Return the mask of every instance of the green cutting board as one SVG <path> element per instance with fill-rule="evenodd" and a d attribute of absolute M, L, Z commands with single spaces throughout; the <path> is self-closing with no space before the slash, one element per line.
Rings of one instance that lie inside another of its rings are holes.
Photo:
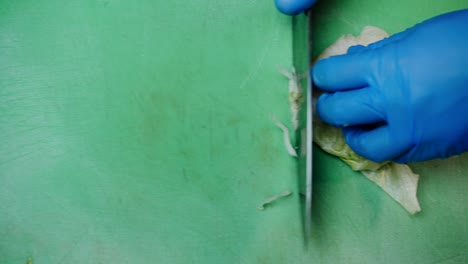
<path fill-rule="evenodd" d="M 292 67 L 292 18 L 279 14 L 271 1 L 182 1 L 62 0 L 34 1 L 23 0 L 0 2 L 0 264 L 122 263 L 468 263 L 468 155 L 445 160 L 413 164 L 414 171 L 421 175 L 418 195 L 423 211 L 415 216 L 409 215 L 377 186 L 336 159 L 316 149 L 312 232 L 314 237 L 306 247 L 303 243 L 295 160 L 285 152 L 281 132 L 268 117 L 273 114 L 287 124 L 289 120 L 287 80 L 276 71 L 277 66 Z M 358 33 L 364 25 L 375 25 L 394 33 L 437 14 L 468 7 L 467 0 L 437 1 L 340 1 L 324 0 L 315 7 L 314 51 L 316 55 L 342 34 Z M 286 190 L 294 192 L 261 212 L 256 207 L 265 199 Z"/>

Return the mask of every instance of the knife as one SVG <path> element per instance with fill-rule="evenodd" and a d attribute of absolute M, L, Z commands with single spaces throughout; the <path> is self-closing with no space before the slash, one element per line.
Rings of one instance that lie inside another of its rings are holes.
<path fill-rule="evenodd" d="M 299 190 L 305 199 L 300 201 L 303 203 L 302 217 L 305 243 L 306 245 L 311 237 L 312 207 L 312 190 L 313 168 L 313 133 L 312 82 L 310 76 L 311 65 L 312 61 L 312 16 L 311 7 L 315 4 L 316 0 L 298 0 L 294 1 L 288 0 L 275 0 L 276 7 L 283 13 L 289 15 L 297 15 L 305 10 L 305 16 L 297 16 L 293 17 L 293 62 L 295 67 L 301 72 L 307 72 L 307 84 L 304 92 L 305 98 L 305 105 L 302 105 L 300 115 L 301 125 L 298 130 L 299 132 L 296 136 L 299 140 L 298 144 L 299 148 L 298 173 Z"/>
<path fill-rule="evenodd" d="M 312 86 L 312 82 L 310 74 L 312 59 L 312 28 L 311 30 L 312 22 L 312 13 L 310 8 L 307 12 L 307 53 L 308 62 L 307 73 L 306 102 L 306 158 L 306 187 L 305 191 L 306 199 L 304 216 L 304 220 L 305 238 L 307 242 L 311 235 L 311 218 L 312 214 L 311 210 L 312 204 L 312 190 L 313 168 L 313 123 L 312 94 L 313 91 Z"/>

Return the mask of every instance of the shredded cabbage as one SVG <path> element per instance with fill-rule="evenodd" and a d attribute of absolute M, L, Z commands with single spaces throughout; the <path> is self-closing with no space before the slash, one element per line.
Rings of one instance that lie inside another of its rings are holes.
<path fill-rule="evenodd" d="M 268 198 L 257 207 L 258 210 L 263 211 L 267 205 L 268 205 L 274 202 L 279 199 L 289 196 L 293 193 L 289 191 L 285 191 L 279 194 Z"/>
<path fill-rule="evenodd" d="M 289 129 L 282 123 L 281 123 L 274 115 L 270 118 L 274 121 L 275 125 L 281 129 L 283 133 L 283 138 L 285 147 L 290 155 L 294 157 L 297 157 L 297 153 L 290 141 L 290 136 Z"/>

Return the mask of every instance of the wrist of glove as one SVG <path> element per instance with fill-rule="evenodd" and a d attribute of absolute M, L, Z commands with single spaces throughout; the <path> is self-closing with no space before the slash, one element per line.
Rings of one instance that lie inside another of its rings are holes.
<path fill-rule="evenodd" d="M 377 162 L 390 160 L 402 163 L 448 157 L 468 150 L 468 9 L 442 15 L 423 22 L 405 31 L 365 47 L 361 46 L 351 47 L 346 55 L 336 56 L 317 62 L 311 72 L 314 84 L 326 92 L 319 99 L 317 105 L 318 114 L 326 122 L 342 128 L 347 142 L 354 151 L 367 158 Z"/>

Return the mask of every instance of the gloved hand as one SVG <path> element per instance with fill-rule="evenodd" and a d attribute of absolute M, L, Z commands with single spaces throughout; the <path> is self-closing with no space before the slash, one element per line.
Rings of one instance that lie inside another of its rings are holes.
<path fill-rule="evenodd" d="M 309 8 L 314 5 L 317 0 L 275 0 L 275 4 L 278 10 L 285 14 L 290 15 L 295 15 L 305 11 Z"/>
<path fill-rule="evenodd" d="M 402 163 L 448 157 L 468 150 L 468 9 L 446 14 L 430 19 L 400 33 L 366 47 L 360 46 L 351 47 L 346 55 L 336 56 L 317 62 L 311 73 L 316 87 L 326 91 L 318 100 L 317 111 L 321 118 L 332 125 L 342 127 L 346 141 L 355 152 L 369 159 L 377 162 L 390 160 Z"/>

